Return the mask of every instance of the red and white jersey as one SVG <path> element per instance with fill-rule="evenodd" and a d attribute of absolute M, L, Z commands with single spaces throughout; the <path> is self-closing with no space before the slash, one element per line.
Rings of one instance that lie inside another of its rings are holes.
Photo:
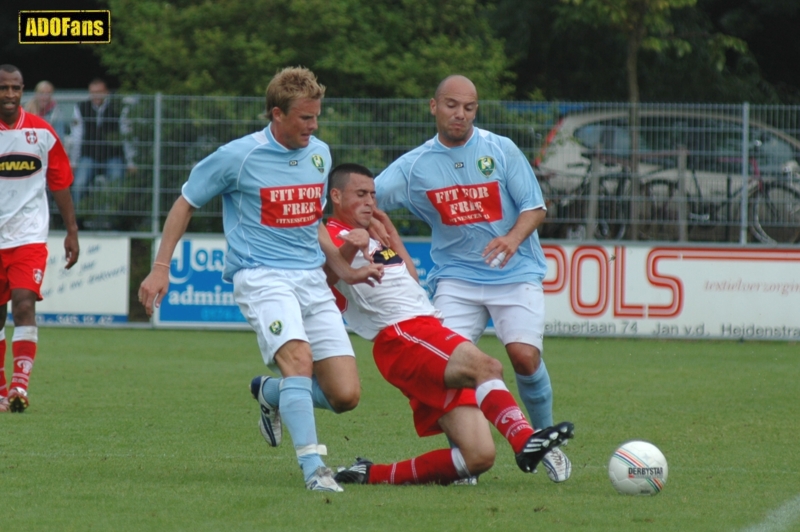
<path fill-rule="evenodd" d="M 20 108 L 20 115 L 16 123 L 10 127 L 0 120 L 0 249 L 11 248 L 26 244 L 46 242 L 49 225 L 49 212 L 46 189 L 61 190 L 72 185 L 73 177 L 68 157 L 60 140 L 50 125 L 44 120 Z"/>
<path fill-rule="evenodd" d="M 440 319 L 440 313 L 432 305 L 426 292 L 410 274 L 402 258 L 391 249 L 384 246 L 377 240 L 370 239 L 369 251 L 375 263 L 384 265 L 384 275 L 381 283 L 372 287 L 364 283 L 350 285 L 340 280 L 333 289 L 337 303 L 348 325 L 359 335 L 368 340 L 373 340 L 381 330 L 395 323 L 419 316 L 434 316 Z M 338 247 L 344 244 L 343 240 L 337 237 L 346 235 L 352 228 L 335 219 L 330 219 L 326 226 L 334 244 Z M 352 261 L 352 268 L 359 268 L 370 263 L 359 250 Z"/>

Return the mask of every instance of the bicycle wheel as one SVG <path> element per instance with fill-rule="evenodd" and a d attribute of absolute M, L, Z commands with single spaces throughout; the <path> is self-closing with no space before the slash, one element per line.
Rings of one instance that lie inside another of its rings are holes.
<path fill-rule="evenodd" d="M 641 220 L 639 227 L 641 237 L 646 240 L 677 241 L 680 237 L 678 194 L 678 184 L 672 181 L 661 179 L 655 179 L 642 185 L 643 210 L 640 214 Z"/>
<path fill-rule="evenodd" d="M 750 230 L 755 239 L 764 243 L 797 243 L 800 239 L 800 190 L 787 183 L 765 183 L 751 194 L 749 213 Z"/>

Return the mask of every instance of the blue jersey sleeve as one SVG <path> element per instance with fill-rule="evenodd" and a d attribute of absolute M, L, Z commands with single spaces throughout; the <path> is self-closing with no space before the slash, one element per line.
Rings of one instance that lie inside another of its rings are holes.
<path fill-rule="evenodd" d="M 182 188 L 182 195 L 194 208 L 200 208 L 216 196 L 228 191 L 232 185 L 236 181 L 237 171 L 241 166 L 241 159 L 229 144 L 221 147 L 198 163 L 192 170 L 187 181 Z"/>
<path fill-rule="evenodd" d="M 504 139 L 502 146 L 506 158 L 507 168 L 507 188 L 508 192 L 520 211 L 530 210 L 540 208 L 545 208 L 542 192 L 530 163 L 520 149 L 509 139 Z"/>
<path fill-rule="evenodd" d="M 376 198 L 378 205 L 381 210 L 388 211 L 403 208 L 408 208 L 409 204 L 408 181 L 408 174 L 402 159 L 398 159 L 377 176 L 375 180 L 376 194 Z"/>

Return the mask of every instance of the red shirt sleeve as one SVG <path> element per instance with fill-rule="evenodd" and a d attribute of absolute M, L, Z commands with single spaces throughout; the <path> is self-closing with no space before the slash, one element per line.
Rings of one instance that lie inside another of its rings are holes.
<path fill-rule="evenodd" d="M 326 224 L 326 228 L 328 231 L 332 241 L 337 248 L 342 246 L 344 244 L 344 240 L 340 239 L 338 236 L 342 231 L 349 230 L 334 219 L 329 219 Z"/>
<path fill-rule="evenodd" d="M 48 188 L 52 191 L 62 190 L 69 187 L 73 182 L 73 175 L 69 159 L 61 141 L 49 123 L 42 121 L 45 128 L 49 130 L 55 139 L 55 143 L 50 149 L 48 153 L 48 166 L 46 178 Z"/>

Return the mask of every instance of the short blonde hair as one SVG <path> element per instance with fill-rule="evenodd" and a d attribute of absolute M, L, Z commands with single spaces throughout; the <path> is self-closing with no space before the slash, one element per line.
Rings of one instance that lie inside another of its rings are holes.
<path fill-rule="evenodd" d="M 321 100 L 325 93 L 325 86 L 319 83 L 313 72 L 304 67 L 288 67 L 279 71 L 270 82 L 266 90 L 266 114 L 268 118 L 272 119 L 272 110 L 277 106 L 283 113 L 288 114 L 293 102 L 305 98 L 313 100 Z"/>

